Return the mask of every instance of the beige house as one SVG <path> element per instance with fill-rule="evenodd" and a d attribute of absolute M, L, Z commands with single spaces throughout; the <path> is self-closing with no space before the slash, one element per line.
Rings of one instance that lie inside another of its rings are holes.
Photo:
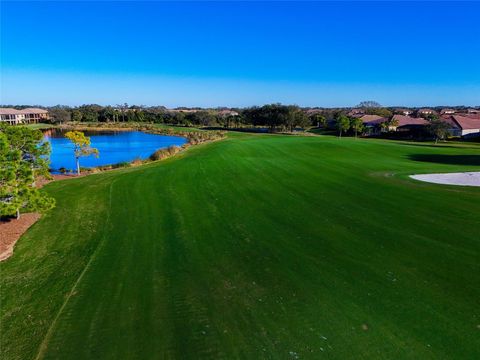
<path fill-rule="evenodd" d="M 48 111 L 43 109 L 37 108 L 27 108 L 20 110 L 15 109 L 11 108 L 0 108 L 0 122 L 7 123 L 13 125 L 35 123 L 49 119 Z"/>
<path fill-rule="evenodd" d="M 426 108 L 422 108 L 417 111 L 417 114 L 421 116 L 422 115 L 429 115 L 436 114 L 436 111 L 432 109 Z"/>

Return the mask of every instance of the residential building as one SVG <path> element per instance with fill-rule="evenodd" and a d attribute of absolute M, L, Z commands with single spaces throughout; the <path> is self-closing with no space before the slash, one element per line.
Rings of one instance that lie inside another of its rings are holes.
<path fill-rule="evenodd" d="M 365 111 L 363 109 L 355 108 L 353 109 L 351 109 L 347 114 L 347 116 L 354 117 L 360 117 L 364 115 L 365 115 Z"/>
<path fill-rule="evenodd" d="M 442 120 L 452 125 L 452 130 L 450 131 L 453 136 L 472 137 L 480 136 L 480 116 L 453 115 L 447 116 L 442 116 Z"/>
<path fill-rule="evenodd" d="M 396 108 L 394 112 L 405 116 L 409 116 L 409 115 L 413 114 L 413 110 L 404 108 L 398 108 L 397 110 Z"/>
<path fill-rule="evenodd" d="M 363 115 L 358 117 L 361 119 L 366 130 L 366 133 L 370 135 L 377 135 L 386 129 L 383 129 L 381 124 L 387 122 L 388 120 L 389 119 L 376 115 Z"/>
<path fill-rule="evenodd" d="M 456 110 L 448 108 L 447 108 L 440 110 L 440 114 L 445 115 L 450 115 L 455 113 L 456 111 Z"/>
<path fill-rule="evenodd" d="M 25 115 L 18 110 L 11 108 L 0 108 L 0 122 L 5 123 L 12 125 L 16 125 L 24 122 L 25 118 Z"/>
<path fill-rule="evenodd" d="M 24 124 L 35 123 L 49 119 L 48 111 L 43 109 L 37 108 L 27 108 L 20 110 L 15 109 L 11 108 L 0 108 L 0 121 L 12 125 Z"/>
<path fill-rule="evenodd" d="M 426 108 L 422 108 L 417 111 L 417 116 L 428 115 L 436 114 L 436 111 L 432 109 Z"/>
<path fill-rule="evenodd" d="M 396 131 L 408 131 L 421 128 L 429 124 L 429 122 L 423 118 L 415 118 L 403 115 L 397 115 L 392 116 L 392 124 L 389 128 L 389 130 Z"/>

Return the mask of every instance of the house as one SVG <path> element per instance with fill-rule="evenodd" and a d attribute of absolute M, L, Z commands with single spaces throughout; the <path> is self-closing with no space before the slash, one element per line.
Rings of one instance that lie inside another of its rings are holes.
<path fill-rule="evenodd" d="M 467 110 L 468 115 L 469 114 L 480 114 L 480 109 L 470 108 Z"/>
<path fill-rule="evenodd" d="M 364 125 L 368 125 L 379 124 L 388 121 L 388 119 L 377 115 L 364 115 L 359 117 L 362 121 Z"/>
<path fill-rule="evenodd" d="M 408 116 L 412 114 L 413 112 L 414 111 L 409 109 L 403 108 L 398 108 L 393 112 L 400 114 L 405 115 L 403 116 Z"/>
<path fill-rule="evenodd" d="M 370 135 L 376 135 L 380 133 L 385 130 L 381 126 L 382 123 L 386 123 L 389 119 L 376 115 L 362 115 L 364 116 L 359 116 L 366 130 L 366 133 Z"/>
<path fill-rule="evenodd" d="M 450 126 L 448 130 L 450 136 L 461 136 L 461 128 L 458 124 L 453 118 L 453 116 L 449 115 L 442 115 L 440 118 L 440 120 L 446 123 Z"/>
<path fill-rule="evenodd" d="M 47 110 L 42 109 L 38 108 L 28 108 L 20 110 L 21 113 L 25 115 L 25 122 L 28 123 L 36 123 L 40 121 L 44 121 L 49 119 L 49 115 Z"/>
<path fill-rule="evenodd" d="M 436 111 L 432 109 L 426 108 L 422 108 L 417 111 L 417 116 L 425 115 L 429 115 L 436 114 Z"/>
<path fill-rule="evenodd" d="M 423 118 L 414 118 L 409 116 L 401 115 L 393 115 L 391 122 L 392 123 L 389 127 L 389 130 L 396 131 L 408 131 L 418 129 L 423 127 L 429 124 L 429 122 Z"/>
<path fill-rule="evenodd" d="M 363 109 L 355 108 L 353 109 L 351 109 L 347 114 L 347 116 L 352 117 L 360 117 L 364 115 L 365 115 L 365 111 Z"/>
<path fill-rule="evenodd" d="M 19 111 L 21 110 L 17 110 L 12 108 L 0 108 L 0 122 L 5 123 L 12 125 L 16 125 L 24 122 L 25 117 L 26 116 Z"/>
<path fill-rule="evenodd" d="M 457 111 L 456 110 L 448 108 L 444 108 L 446 109 L 442 109 L 440 112 L 441 115 L 448 115 L 453 114 Z"/>
<path fill-rule="evenodd" d="M 455 134 L 456 136 L 469 137 L 473 137 L 480 136 L 480 116 L 469 116 L 457 115 L 453 115 L 448 119 L 443 118 L 441 119 L 447 122 L 456 125 L 457 130 Z"/>
<path fill-rule="evenodd" d="M 49 119 L 48 111 L 43 109 L 37 108 L 27 108 L 20 110 L 15 109 L 11 108 L 0 108 L 0 121 L 12 125 L 24 124 L 35 123 Z"/>

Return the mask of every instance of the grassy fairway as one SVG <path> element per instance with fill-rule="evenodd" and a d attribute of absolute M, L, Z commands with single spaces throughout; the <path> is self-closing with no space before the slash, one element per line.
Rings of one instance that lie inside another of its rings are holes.
<path fill-rule="evenodd" d="M 408 178 L 406 174 L 437 171 L 480 170 L 479 145 L 436 146 L 368 140 L 260 135 L 232 135 L 226 140 L 193 148 L 180 157 L 142 167 L 53 183 L 46 188 L 57 200 L 57 208 L 43 218 L 21 239 L 12 258 L 1 264 L 1 359 L 147 359 L 160 358 L 193 359 L 205 358 L 288 359 L 469 359 L 480 358 L 480 188 L 454 187 L 417 182 Z"/>

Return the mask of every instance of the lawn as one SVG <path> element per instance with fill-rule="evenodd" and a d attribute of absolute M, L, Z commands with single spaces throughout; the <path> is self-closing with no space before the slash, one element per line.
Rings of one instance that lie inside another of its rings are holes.
<path fill-rule="evenodd" d="M 52 183 L 45 188 L 57 199 L 57 207 L 31 228 L 18 243 L 13 257 L 1 264 L 1 359 L 338 359 L 469 359 L 480 358 L 480 188 L 437 185 L 410 180 L 407 174 L 480 169 L 480 148 L 479 144 L 439 145 L 328 137 L 230 134 L 225 140 L 193 147 L 178 157 L 144 166 Z"/>
<path fill-rule="evenodd" d="M 40 123 L 32 123 L 34 124 L 29 124 L 21 125 L 32 129 L 40 130 L 43 129 L 50 129 L 55 128 L 58 126 L 54 124 Z"/>

